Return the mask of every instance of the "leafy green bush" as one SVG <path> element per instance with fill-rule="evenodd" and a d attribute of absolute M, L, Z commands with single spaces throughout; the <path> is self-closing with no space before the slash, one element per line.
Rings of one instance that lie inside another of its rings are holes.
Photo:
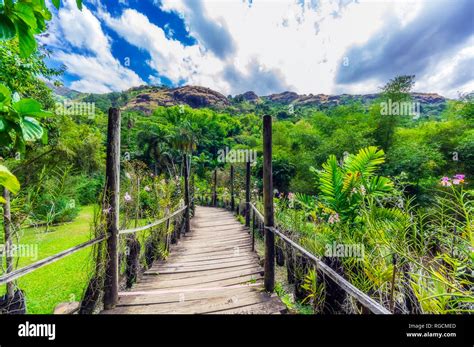
<path fill-rule="evenodd" d="M 56 196 L 50 194 L 46 194 L 39 197 L 37 208 L 35 210 L 35 214 L 36 218 L 48 224 L 53 224 L 60 223 L 69 222 L 75 219 L 79 213 L 79 209 L 74 199 L 71 198 L 64 195 Z"/>
<path fill-rule="evenodd" d="M 105 179 L 103 175 L 99 175 L 91 177 L 84 175 L 76 177 L 76 190 L 75 188 L 77 198 L 80 205 L 87 205 L 97 203 L 99 195 L 103 188 L 105 183 Z"/>

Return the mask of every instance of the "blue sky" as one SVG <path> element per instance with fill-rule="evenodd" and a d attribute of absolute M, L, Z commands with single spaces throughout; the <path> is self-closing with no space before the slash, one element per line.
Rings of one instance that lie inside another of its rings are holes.
<path fill-rule="evenodd" d="M 85 0 L 83 12 L 77 10 L 74 0 L 63 0 L 63 5 L 49 26 L 48 34 L 40 39 L 53 50 L 52 63 L 65 65 L 67 69 L 64 79 L 65 86 L 84 92 L 104 92 L 117 91 L 144 84 L 164 84 L 170 86 L 199 85 L 211 88 L 225 94 L 236 94 L 251 90 L 262 96 L 289 90 L 304 94 L 376 93 L 389 79 L 401 74 L 416 74 L 415 91 L 437 93 L 450 97 L 474 91 L 474 0 L 379 1 L 349 0 L 103 0 Z"/>

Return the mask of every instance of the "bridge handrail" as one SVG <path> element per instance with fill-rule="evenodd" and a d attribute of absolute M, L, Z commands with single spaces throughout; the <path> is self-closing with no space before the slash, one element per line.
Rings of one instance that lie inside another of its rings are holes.
<path fill-rule="evenodd" d="M 130 229 L 119 230 L 119 234 L 121 235 L 122 234 L 133 233 L 149 229 L 153 227 L 161 224 L 165 222 L 183 211 L 188 207 L 186 205 L 174 212 L 170 215 L 163 217 L 163 218 L 144 226 Z"/>
<path fill-rule="evenodd" d="M 275 227 L 268 227 L 264 226 L 265 229 L 270 231 L 279 237 L 292 247 L 296 249 L 309 259 L 316 264 L 316 265 L 323 273 L 329 277 L 342 289 L 347 293 L 356 299 L 365 307 L 375 314 L 391 314 L 391 312 L 373 299 L 364 293 L 345 279 L 330 267 L 310 252 L 297 243 L 292 240 L 282 233 Z M 264 215 L 250 202 L 249 204 L 255 215 L 264 223 Z"/>
<path fill-rule="evenodd" d="M 83 249 L 87 248 L 103 241 L 108 237 L 102 236 L 97 238 L 96 238 L 80 244 L 63 251 L 51 256 L 47 257 L 36 262 L 21 268 L 0 276 L 0 285 L 2 285 L 17 279 L 40 268 L 50 264 L 77 252 Z"/>
<path fill-rule="evenodd" d="M 79 251 L 92 246 L 106 240 L 109 236 L 102 236 L 82 243 L 53 255 L 13 271 L 0 276 L 0 285 L 6 284 L 38 269 L 55 262 Z M 187 208 L 187 206 L 183 206 L 183 207 L 169 215 L 150 224 L 138 228 L 121 230 L 120 229 L 119 234 L 131 233 L 149 229 L 155 226 L 163 223 L 172 218 Z"/>

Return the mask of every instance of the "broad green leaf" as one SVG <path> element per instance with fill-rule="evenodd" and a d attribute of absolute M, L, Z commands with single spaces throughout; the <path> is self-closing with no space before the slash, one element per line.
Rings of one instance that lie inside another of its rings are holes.
<path fill-rule="evenodd" d="M 22 2 L 17 2 L 15 6 L 14 13 L 26 24 L 33 30 L 36 30 L 37 26 L 37 23 L 35 15 L 32 8 L 29 4 Z"/>
<path fill-rule="evenodd" d="M 25 117 L 21 123 L 21 127 L 23 135 L 23 139 L 26 141 L 35 141 L 42 138 L 43 136 L 43 129 L 39 122 L 35 119 L 30 117 Z"/>
<path fill-rule="evenodd" d="M 14 23 L 12 22 L 10 18 L 3 14 L 0 14 L 0 40 L 7 40 L 12 39 L 15 35 L 16 31 Z"/>
<path fill-rule="evenodd" d="M 52 114 L 52 113 L 47 111 L 43 111 L 41 108 L 41 104 L 37 101 L 33 99 L 24 98 L 26 99 L 22 99 L 17 102 L 13 104 L 13 107 L 20 115 L 25 116 L 45 117 L 53 115 Z"/>
<path fill-rule="evenodd" d="M 19 41 L 20 55 L 21 57 L 25 58 L 29 56 L 36 50 L 37 44 L 33 34 L 27 25 L 23 22 L 17 22 L 16 25 L 19 37 Z"/>
<path fill-rule="evenodd" d="M 18 113 L 23 114 L 27 114 L 30 112 L 36 112 L 41 110 L 41 104 L 37 101 L 33 99 L 25 98 L 24 98 L 13 104 L 13 107 Z"/>
<path fill-rule="evenodd" d="M 1 84 L 0 85 L 0 101 L 3 105 L 7 105 L 10 103 L 11 99 L 11 93 L 9 89 L 5 85 Z"/>
<path fill-rule="evenodd" d="M 11 192 L 14 194 L 18 193 L 20 189 L 20 184 L 18 180 L 5 166 L 1 165 L 0 166 L 0 185 L 6 188 Z"/>

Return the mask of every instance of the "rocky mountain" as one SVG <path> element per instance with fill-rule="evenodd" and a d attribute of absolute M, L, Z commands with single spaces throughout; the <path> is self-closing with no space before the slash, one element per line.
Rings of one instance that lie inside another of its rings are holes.
<path fill-rule="evenodd" d="M 295 106 L 335 106 L 347 103 L 353 101 L 360 101 L 364 104 L 372 102 L 379 97 L 379 94 L 348 95 L 350 94 L 333 95 L 317 94 L 318 95 L 308 94 L 300 95 L 296 93 L 287 91 L 285 92 L 276 94 L 272 94 L 268 96 L 262 97 L 263 100 L 284 105 L 288 105 L 292 104 Z M 426 105 L 433 104 L 444 104 L 447 99 L 435 93 L 411 93 L 414 102 L 419 102 Z"/>
<path fill-rule="evenodd" d="M 132 98 L 124 107 L 126 109 L 141 111 L 147 113 L 151 111 L 158 106 L 170 106 L 182 104 L 186 104 L 194 108 L 203 108 L 205 107 L 221 109 L 230 105 L 228 98 L 221 94 L 208 88 L 197 86 L 183 86 L 185 87 L 173 88 L 170 89 L 162 87 L 157 87 L 145 88 Z"/>
<path fill-rule="evenodd" d="M 199 86 L 186 86 L 175 88 L 170 88 L 163 86 L 145 86 L 135 87 L 121 93 L 95 94 L 80 93 L 64 87 L 53 87 L 55 93 L 63 98 L 82 100 L 96 103 L 98 108 L 105 110 L 112 105 L 121 107 L 125 110 L 130 110 L 150 113 L 158 106 L 169 106 L 185 104 L 195 108 L 211 108 L 221 110 L 226 110 L 238 112 L 242 110 L 251 110 L 262 105 L 272 108 L 287 107 L 291 105 L 297 109 L 303 107 L 325 109 L 349 103 L 355 101 L 359 101 L 366 105 L 377 99 L 379 94 L 350 95 L 346 94 L 337 95 L 315 94 L 299 94 L 289 91 L 259 97 L 255 92 L 250 91 L 234 96 L 227 97 L 220 93 L 208 88 Z M 413 101 L 420 103 L 421 109 L 430 114 L 438 114 L 445 108 L 447 99 L 440 95 L 433 93 L 412 93 Z"/>

